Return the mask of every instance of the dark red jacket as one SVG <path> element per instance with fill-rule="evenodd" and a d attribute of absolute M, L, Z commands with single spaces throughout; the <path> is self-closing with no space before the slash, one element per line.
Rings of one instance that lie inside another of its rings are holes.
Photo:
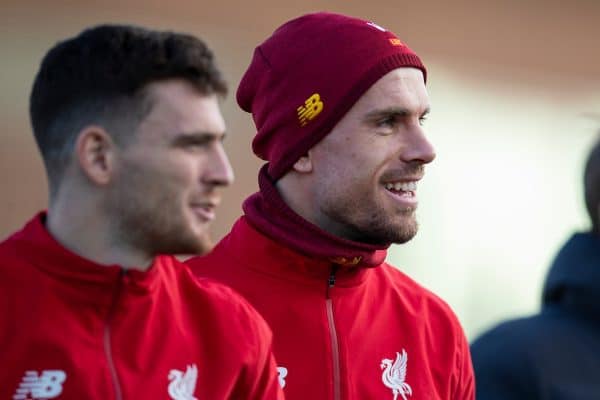
<path fill-rule="evenodd" d="M 258 231 L 245 216 L 237 221 L 232 230 L 209 255 L 187 261 L 197 275 L 214 278 L 229 285 L 246 297 L 268 322 L 274 333 L 274 348 L 287 400 L 371 399 L 384 400 L 474 400 L 474 380 L 468 345 L 457 319 L 446 303 L 398 270 L 385 263 L 372 268 L 341 266 L 323 258 L 310 257 L 283 245 Z"/>
<path fill-rule="evenodd" d="M 236 399 L 281 399 L 271 348 L 271 333 L 262 319 L 242 298 L 218 283 L 195 278 L 172 256 L 158 256 L 147 272 L 123 269 L 118 266 L 102 266 L 73 254 L 54 240 L 43 226 L 43 214 L 34 219 L 21 230 L 0 244 L 0 399 L 173 399 L 177 400 Z"/>

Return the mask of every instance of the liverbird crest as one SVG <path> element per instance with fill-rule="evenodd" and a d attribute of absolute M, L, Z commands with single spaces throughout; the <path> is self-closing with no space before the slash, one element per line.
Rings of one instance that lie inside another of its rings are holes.
<path fill-rule="evenodd" d="M 173 369 L 169 372 L 168 377 L 170 381 L 168 388 L 168 393 L 173 400 L 199 400 L 194 395 L 195 388 L 198 374 L 197 368 L 195 364 L 188 365 L 185 372 Z"/>
<path fill-rule="evenodd" d="M 399 394 L 403 400 L 407 400 L 407 395 L 412 396 L 412 390 L 409 384 L 405 382 L 407 367 L 407 353 L 403 348 L 401 353 L 396 352 L 396 358 L 394 362 L 390 359 L 383 359 L 380 365 L 381 369 L 383 370 L 382 377 L 383 384 L 387 387 L 392 390 L 393 396 L 393 400 L 397 400 Z"/>

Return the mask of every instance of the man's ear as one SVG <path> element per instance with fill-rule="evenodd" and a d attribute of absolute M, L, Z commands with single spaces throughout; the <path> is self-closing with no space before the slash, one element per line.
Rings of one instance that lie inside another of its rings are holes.
<path fill-rule="evenodd" d="M 294 163 L 293 168 L 296 172 L 303 173 L 308 173 L 312 172 L 313 168 L 313 165 L 311 157 L 311 152 L 310 149 L 307 155 L 301 157 Z"/>
<path fill-rule="evenodd" d="M 116 147 L 114 141 L 104 128 L 94 125 L 90 125 L 82 129 L 79 134 L 75 146 L 75 151 L 76 159 L 83 173 L 94 183 L 100 185 L 104 185 L 109 182 L 114 169 L 115 155 Z"/>

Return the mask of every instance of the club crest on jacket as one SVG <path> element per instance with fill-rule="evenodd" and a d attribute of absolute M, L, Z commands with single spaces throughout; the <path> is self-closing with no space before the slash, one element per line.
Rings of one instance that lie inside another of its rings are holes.
<path fill-rule="evenodd" d="M 179 370 L 173 369 L 169 372 L 168 377 L 170 381 L 168 388 L 168 395 L 174 400 L 199 400 L 194 395 L 198 373 L 196 364 L 188 365 L 185 372 Z"/>
<path fill-rule="evenodd" d="M 407 395 L 412 396 L 412 389 L 409 384 L 405 382 L 407 369 L 407 352 L 402 348 L 402 353 L 396 352 L 396 358 L 393 363 L 391 359 L 383 359 L 380 365 L 381 369 L 383 370 L 382 377 L 383 384 L 387 387 L 392 390 L 393 396 L 393 400 L 397 400 L 399 394 L 403 400 L 407 400 Z"/>

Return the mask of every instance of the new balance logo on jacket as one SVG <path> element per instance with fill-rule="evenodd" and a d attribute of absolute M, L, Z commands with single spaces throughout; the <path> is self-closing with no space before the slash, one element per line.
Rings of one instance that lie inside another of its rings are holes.
<path fill-rule="evenodd" d="M 62 392 L 64 383 L 67 377 L 66 373 L 61 370 L 44 370 L 39 375 L 37 371 L 30 370 L 25 372 L 20 384 L 13 396 L 13 400 L 34 399 L 52 399 L 58 397 Z"/>

